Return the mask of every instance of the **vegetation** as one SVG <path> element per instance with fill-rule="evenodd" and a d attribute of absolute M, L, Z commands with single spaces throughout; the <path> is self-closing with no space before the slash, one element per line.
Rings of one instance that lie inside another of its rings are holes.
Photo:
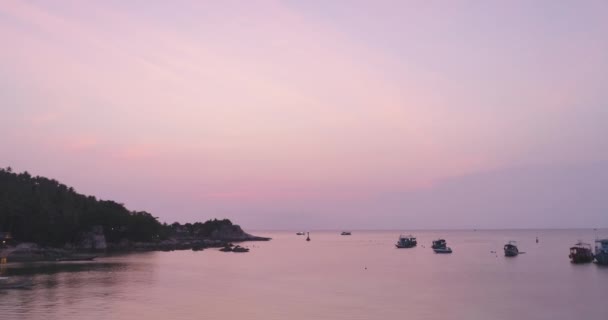
<path fill-rule="evenodd" d="M 7 231 L 12 233 L 14 240 L 32 242 L 47 245 L 62 245 L 66 243 L 76 243 L 84 232 L 90 232 L 94 226 L 102 226 L 107 242 L 117 242 L 123 239 L 134 241 L 150 241 L 162 239 L 175 234 L 204 237 L 210 235 L 213 230 L 225 224 L 232 225 L 229 220 L 211 220 L 204 223 L 184 224 L 175 223 L 171 225 L 161 224 L 156 217 L 145 211 L 130 211 L 122 204 L 113 201 L 99 200 L 92 196 L 86 196 L 78 193 L 73 189 L 55 180 L 37 176 L 33 177 L 28 172 L 16 173 L 9 167 L 5 169 L 0 168 L 0 231 Z"/>

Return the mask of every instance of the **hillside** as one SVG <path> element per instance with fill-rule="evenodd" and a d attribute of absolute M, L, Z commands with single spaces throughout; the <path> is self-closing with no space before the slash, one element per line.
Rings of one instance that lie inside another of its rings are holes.
<path fill-rule="evenodd" d="M 130 211 L 123 204 L 77 193 L 74 189 L 53 179 L 37 176 L 31 176 L 28 172 L 16 173 L 10 168 L 0 168 L 0 232 L 10 232 L 18 242 L 34 242 L 42 245 L 61 246 L 67 243 L 77 243 L 82 240 L 83 234 L 102 227 L 106 241 L 110 243 L 127 240 L 131 241 L 146 242 L 160 240 L 175 236 L 180 237 L 213 238 L 220 234 L 225 234 L 235 238 L 244 238 L 251 237 L 227 219 L 183 224 L 176 223 L 169 225 L 160 223 L 157 218 L 144 211 Z"/>

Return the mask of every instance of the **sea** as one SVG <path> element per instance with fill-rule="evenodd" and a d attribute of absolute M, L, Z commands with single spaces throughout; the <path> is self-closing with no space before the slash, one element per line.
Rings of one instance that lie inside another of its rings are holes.
<path fill-rule="evenodd" d="M 141 319 L 157 320 L 196 319 L 295 319 L 519 319 L 587 319 L 608 320 L 608 268 L 593 263 L 578 265 L 568 262 L 569 247 L 580 240 L 591 243 L 598 237 L 608 237 L 608 230 L 578 229 L 573 230 L 475 230 L 423 231 L 419 230 L 365 231 L 353 230 L 350 236 L 341 236 L 339 231 L 310 231 L 311 242 L 291 231 L 257 231 L 255 235 L 273 237 L 269 242 L 249 242 L 242 244 L 252 249 L 247 253 L 227 253 L 212 249 L 197 251 L 149 252 L 102 256 L 90 262 L 30 263 L 7 263 L 0 267 L 0 275 L 33 280 L 30 289 L 0 290 L 0 320 Z M 394 244 L 400 234 L 411 234 L 418 238 L 418 247 L 398 250 Z M 432 239 L 445 238 L 453 254 L 435 254 L 431 248 Z M 510 240 L 515 240 L 523 253 L 516 257 L 505 257 L 501 248 Z"/>

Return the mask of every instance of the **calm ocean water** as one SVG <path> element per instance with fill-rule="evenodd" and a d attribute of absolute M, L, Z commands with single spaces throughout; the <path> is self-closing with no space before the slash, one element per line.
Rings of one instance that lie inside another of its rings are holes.
<path fill-rule="evenodd" d="M 325 319 L 608 319 L 608 269 L 593 264 L 573 265 L 568 260 L 568 247 L 579 240 L 592 242 L 596 235 L 608 237 L 608 230 L 515 230 L 481 231 L 413 231 L 420 245 L 412 249 L 396 249 L 393 244 L 401 231 L 354 231 L 352 236 L 340 236 L 338 232 L 312 232 L 310 242 L 292 232 L 256 232 L 257 235 L 274 237 L 273 241 L 245 243 L 252 251 L 244 254 L 223 253 L 213 249 L 198 252 L 186 251 L 142 253 L 99 258 L 96 262 L 45 264 L 8 264 L 2 268 L 3 275 L 33 278 L 34 286 L 30 289 L 0 291 L 0 319 Z M 455 252 L 450 255 L 435 255 L 430 248 L 431 240 L 444 237 Z M 521 251 L 527 252 L 515 258 L 504 258 L 501 247 L 507 240 L 517 240 Z M 541 243 L 534 243 L 537 235 Z"/>

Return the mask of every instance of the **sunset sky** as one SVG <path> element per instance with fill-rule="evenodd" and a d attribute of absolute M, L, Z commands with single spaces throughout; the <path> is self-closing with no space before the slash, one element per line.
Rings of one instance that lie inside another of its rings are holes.
<path fill-rule="evenodd" d="M 79 192 L 124 203 L 129 209 L 150 211 L 163 222 L 184 222 L 227 217 L 249 229 L 361 229 L 550 227 L 608 227 L 608 1 L 326 1 L 22 1 L 0 0 L 0 166 L 56 179 L 73 187 Z"/>

